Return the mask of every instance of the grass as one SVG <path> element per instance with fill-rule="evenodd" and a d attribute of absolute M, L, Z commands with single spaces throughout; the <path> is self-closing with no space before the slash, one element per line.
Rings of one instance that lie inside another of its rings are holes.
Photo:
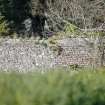
<path fill-rule="evenodd" d="M 30 73 L 23 73 L 25 74 L 17 73 L 0 73 L 0 105 L 105 105 L 105 78 L 105 69 L 93 70 L 85 70 L 80 69 L 79 71 L 74 70 L 72 71 L 67 71 L 67 72 L 63 69 L 60 68 L 59 70 L 57 69 L 54 71 L 47 72 L 43 74 L 38 72 Z"/>

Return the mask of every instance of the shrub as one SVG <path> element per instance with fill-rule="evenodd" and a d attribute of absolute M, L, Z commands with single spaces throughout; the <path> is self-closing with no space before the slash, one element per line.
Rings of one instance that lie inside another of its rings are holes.
<path fill-rule="evenodd" d="M 3 36 L 8 34 L 9 32 L 9 30 L 7 21 L 6 21 L 4 16 L 0 16 L 0 35 L 4 35 Z"/>
<path fill-rule="evenodd" d="M 65 33 L 68 37 L 72 37 L 70 36 L 74 37 L 79 36 L 81 33 L 80 29 L 75 25 L 70 23 L 67 23 L 64 28 L 65 32 Z"/>
<path fill-rule="evenodd" d="M 103 71 L 79 71 L 65 72 L 62 70 L 59 72 L 51 72 L 43 74 L 38 73 L 28 74 L 5 74 L 1 73 L 0 76 L 0 105 L 105 105 L 105 72 Z"/>

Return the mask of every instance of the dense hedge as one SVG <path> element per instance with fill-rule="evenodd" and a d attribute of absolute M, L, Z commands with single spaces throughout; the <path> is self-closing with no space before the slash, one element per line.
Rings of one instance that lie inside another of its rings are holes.
<path fill-rule="evenodd" d="M 77 71 L 71 72 L 65 72 L 61 71 L 63 72 L 53 72 L 42 74 L 38 73 L 28 74 L 17 74 L 11 73 L 13 74 L 7 74 L 1 73 L 0 76 L 0 105 L 105 105 L 105 72 L 103 71 L 85 71 L 75 72 Z"/>

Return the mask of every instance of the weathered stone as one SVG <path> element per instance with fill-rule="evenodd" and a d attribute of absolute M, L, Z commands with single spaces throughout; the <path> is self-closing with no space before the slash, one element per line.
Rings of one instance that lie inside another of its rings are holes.
<path fill-rule="evenodd" d="M 15 70 L 19 72 L 30 71 L 36 70 L 39 69 L 46 70 L 46 69 L 58 66 L 64 66 L 76 64 L 76 65 L 85 66 L 94 65 L 95 55 L 94 56 L 95 51 L 93 47 L 94 46 L 90 46 L 83 40 L 85 39 L 79 38 L 69 38 L 67 39 L 59 40 L 58 43 L 63 49 L 60 55 L 54 55 L 53 51 L 48 47 L 46 47 L 42 45 L 36 45 L 34 40 L 30 40 L 8 39 L 4 39 L 0 40 L 0 69 L 3 70 L 7 71 L 9 70 L 13 71 Z M 90 40 L 91 43 L 94 40 Z"/>

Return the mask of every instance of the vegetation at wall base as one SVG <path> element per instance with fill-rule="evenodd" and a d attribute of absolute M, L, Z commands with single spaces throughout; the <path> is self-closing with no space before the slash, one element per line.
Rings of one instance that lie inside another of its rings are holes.
<path fill-rule="evenodd" d="M 105 105 L 105 71 L 103 70 L 85 70 L 65 72 L 66 71 L 60 70 L 62 71 L 53 71 L 42 74 L 40 73 L 30 73 L 26 74 L 14 73 L 0 73 L 0 105 Z"/>

